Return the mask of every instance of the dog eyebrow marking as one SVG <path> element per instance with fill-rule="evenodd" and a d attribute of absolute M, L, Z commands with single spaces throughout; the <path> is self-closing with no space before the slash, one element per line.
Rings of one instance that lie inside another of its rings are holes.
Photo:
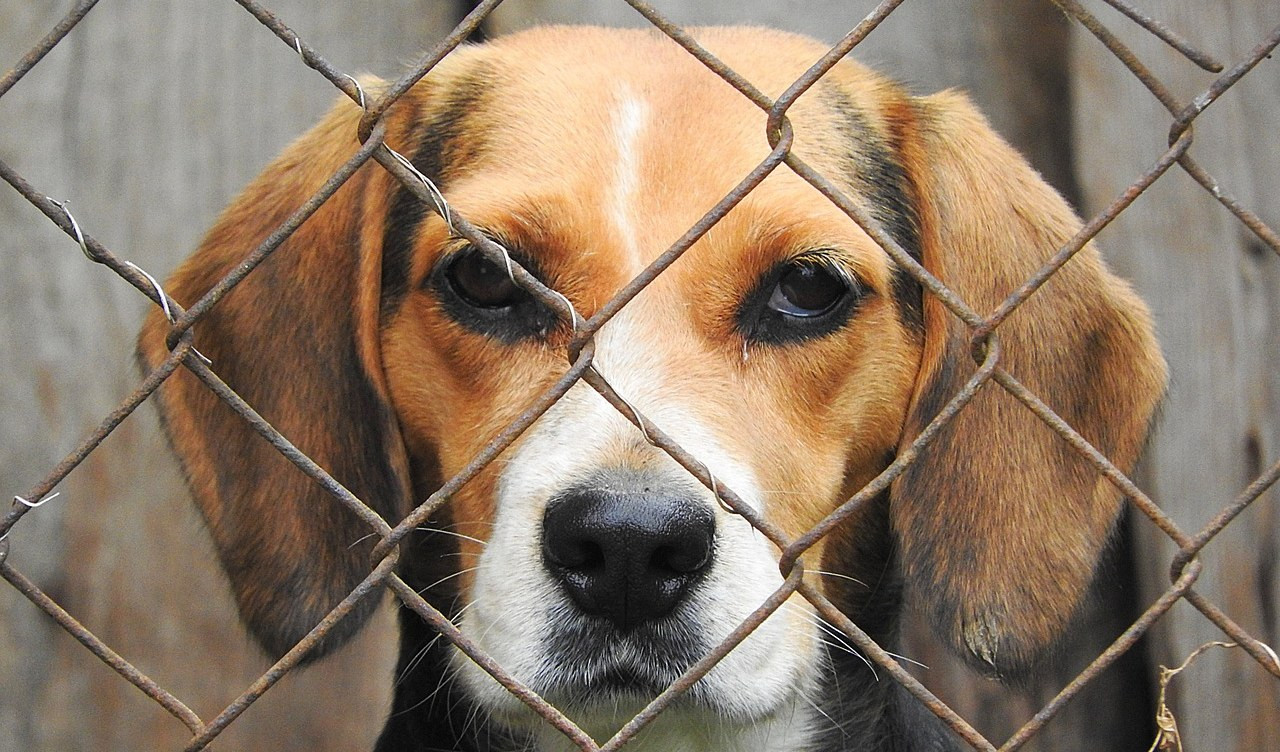
<path fill-rule="evenodd" d="M 649 109 L 646 102 L 624 86 L 617 98 L 619 104 L 613 115 L 613 131 L 617 154 L 614 164 L 614 180 L 608 196 L 609 214 L 623 239 L 632 261 L 639 266 L 640 260 L 631 206 L 639 184 L 640 154 L 638 140 L 649 118 Z"/>

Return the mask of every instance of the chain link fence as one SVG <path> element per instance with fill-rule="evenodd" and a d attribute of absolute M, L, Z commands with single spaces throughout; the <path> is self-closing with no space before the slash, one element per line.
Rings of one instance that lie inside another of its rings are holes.
<path fill-rule="evenodd" d="M 1280 679 L 1280 662 L 1272 649 L 1241 627 L 1223 607 L 1196 592 L 1201 550 L 1263 495 L 1280 478 L 1280 461 L 1266 467 L 1201 530 L 1183 530 L 1147 494 L 1001 365 L 996 340 L 1000 325 L 1093 238 L 1159 180 L 1179 171 L 1195 181 L 1265 247 L 1280 255 L 1280 235 L 1233 196 L 1192 155 L 1195 120 L 1280 45 L 1280 28 L 1259 36 L 1257 46 L 1242 58 L 1221 63 L 1123 0 L 1106 2 L 1198 67 L 1217 74 L 1212 84 L 1188 100 L 1175 96 L 1106 25 L 1075 0 L 1052 0 L 1056 6 L 1121 61 L 1168 111 L 1168 148 L 1107 207 L 1087 220 L 1082 230 L 993 312 L 976 311 L 918 263 L 858 205 L 792 152 L 786 116 L 790 106 L 902 4 L 902 0 L 884 1 L 778 98 L 773 100 L 698 44 L 688 33 L 639 0 L 626 1 L 648 21 L 768 115 L 771 153 L 667 250 L 588 319 L 581 319 L 561 294 L 541 284 L 458 212 L 410 163 L 384 143 L 380 119 L 390 106 L 478 29 L 501 0 L 485 0 L 399 80 L 376 98 L 363 90 L 351 72 L 338 69 L 260 2 L 235 0 L 265 28 L 366 112 L 357 133 L 363 147 L 269 238 L 195 304 L 185 310 L 168 297 L 156 277 L 100 243 L 64 203 L 49 197 L 1 161 L 0 176 L 73 241 L 89 262 L 102 265 L 162 308 L 172 324 L 171 354 L 44 478 L 18 496 L 0 521 L 0 576 L 82 645 L 162 707 L 191 732 L 186 750 L 204 749 L 262 695 L 288 673 L 358 604 L 387 590 L 581 750 L 621 749 L 795 593 L 800 595 L 892 681 L 897 681 L 975 750 L 1014 749 L 1026 744 L 1083 688 L 1127 651 L 1180 601 L 1190 605 L 1272 676 Z M 932 296 L 965 324 L 983 355 L 974 376 L 941 412 L 937 421 L 876 478 L 806 534 L 794 540 L 713 477 L 700 459 L 690 454 L 616 392 L 592 366 L 594 334 L 775 170 L 790 170 L 814 186 L 862 228 Z M 555 385 L 496 436 L 470 463 L 401 521 L 387 522 L 293 445 L 227 385 L 193 347 L 192 327 L 231 290 L 266 259 L 358 170 L 376 161 L 424 204 L 446 215 L 458 234 L 511 267 L 517 284 L 573 325 L 576 335 L 566 354 L 569 365 Z M 485 653 L 396 573 L 401 541 L 440 510 L 575 384 L 588 384 L 660 448 L 777 546 L 784 584 L 724 641 L 691 667 L 610 739 L 599 744 Z M 893 482 L 937 432 L 982 388 L 1006 390 L 1120 490 L 1128 503 L 1178 547 L 1169 565 L 1170 585 L 1128 629 L 1007 740 L 989 740 L 862 631 L 804 577 L 801 555 Z M 367 577 L 302 640 L 215 717 L 205 719 L 97 637 L 10 561 L 10 547 L 37 543 L 11 535 L 21 522 L 57 497 L 59 484 L 181 367 L 193 373 L 285 457 L 354 514 L 379 538 Z M 0 80 L 0 98 L 69 35 L 97 3 L 86 0 L 68 14 Z M 1161 692 L 1158 748 L 1177 749 L 1176 727 Z"/>

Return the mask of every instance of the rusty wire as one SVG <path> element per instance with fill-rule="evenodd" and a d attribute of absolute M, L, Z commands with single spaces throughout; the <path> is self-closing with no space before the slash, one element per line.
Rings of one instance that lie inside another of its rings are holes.
<path fill-rule="evenodd" d="M 593 752 L 598 749 L 594 741 L 563 713 L 509 673 L 470 638 L 462 633 L 447 617 L 432 606 L 410 586 L 394 574 L 390 582 L 391 589 L 404 605 L 412 610 L 491 676 L 509 692 L 545 720 L 564 734 L 568 739 L 585 752 Z"/>
<path fill-rule="evenodd" d="M 215 718 L 195 729 L 196 733 L 185 748 L 183 752 L 196 752 L 204 748 L 255 701 L 291 670 L 300 664 L 311 650 L 317 645 L 332 628 L 344 618 L 363 600 L 378 592 L 393 572 L 398 559 L 398 551 L 392 551 L 388 556 L 378 563 L 377 567 L 299 641 L 294 646 Z"/>
<path fill-rule="evenodd" d="M 302 452 L 226 385 L 192 346 L 191 329 L 217 302 L 268 257 L 358 170 L 373 160 L 426 205 L 448 214 L 446 199 L 385 144 L 381 117 L 480 26 L 501 0 L 485 0 L 400 79 L 371 101 L 355 79 L 332 65 L 259 1 L 235 0 L 260 23 L 365 111 L 356 134 L 361 145 L 327 182 L 242 262 L 185 312 L 148 273 L 114 254 L 83 231 L 65 204 L 40 193 L 8 165 L 0 163 L 0 175 L 45 216 L 76 241 L 92 262 L 103 264 L 171 314 L 170 353 L 129 396 L 0 519 L 0 575 L 111 668 L 150 697 L 193 732 L 186 750 L 202 750 L 272 685 L 294 668 L 358 602 L 386 589 L 583 751 L 620 749 L 793 595 L 804 598 L 870 660 L 899 682 L 974 749 L 998 748 L 934 695 L 805 579 L 801 556 L 834 528 L 885 489 L 916 459 L 923 448 L 983 388 L 1004 388 L 1119 489 L 1126 499 L 1178 546 L 1171 564 L 1171 586 L 1134 623 L 998 749 L 1013 750 L 1030 740 L 1082 688 L 1133 646 L 1179 600 L 1185 600 L 1239 644 L 1271 674 L 1280 677 L 1273 652 L 1192 588 L 1203 567 L 1196 555 L 1280 478 L 1280 461 L 1265 471 L 1195 535 L 1187 535 L 1140 488 L 1040 399 L 1000 366 L 999 325 L 1176 163 L 1250 230 L 1280 255 L 1280 235 L 1220 186 L 1190 155 L 1193 121 L 1280 44 L 1280 28 L 1230 68 L 1122 0 L 1104 0 L 1146 31 L 1203 69 L 1221 74 L 1198 96 L 1185 103 L 1177 99 L 1117 36 L 1075 0 L 1051 0 L 1113 53 L 1170 113 L 1169 149 L 990 313 L 976 311 L 907 253 L 864 209 L 791 152 L 792 133 L 785 113 L 802 94 L 841 60 L 904 1 L 885 0 L 774 101 L 706 50 L 690 35 L 641 0 L 626 0 L 656 28 L 680 45 L 767 114 L 766 135 L 772 152 L 641 273 L 583 321 L 564 296 L 541 283 L 502 248 L 455 212 L 448 221 L 491 260 L 504 263 L 517 284 L 560 315 L 573 332 L 565 351 L 567 368 L 554 382 L 459 472 L 392 526 Z M 901 451 L 889 467 L 795 541 L 715 478 L 701 461 L 628 403 L 593 365 L 594 334 L 679 258 L 769 175 L 784 165 L 812 185 L 865 230 L 903 268 L 970 330 L 977 370 L 908 448 Z M 423 524 L 579 382 L 596 391 L 645 436 L 710 490 L 724 506 L 761 531 L 778 549 L 783 584 L 722 641 L 601 746 L 557 709 L 515 678 L 394 573 L 399 544 L 409 532 Z M 205 723 L 177 698 L 118 655 L 7 561 L 10 530 L 36 505 L 22 500 L 42 500 L 181 365 L 191 371 L 255 430 L 336 501 L 351 509 L 377 537 L 367 577 L 294 647 L 215 718 Z M 97 1 L 83 0 L 0 80 L 1 97 L 72 31 Z"/>
<path fill-rule="evenodd" d="M 622 746 L 682 694 L 687 691 L 733 649 L 744 640 L 771 615 L 784 605 L 787 599 L 800 588 L 803 582 L 804 569 L 800 565 L 791 569 L 783 583 L 758 607 L 750 614 L 704 657 L 695 663 L 627 723 L 604 745 L 600 747 L 601 752 L 612 752 Z"/>
<path fill-rule="evenodd" d="M 5 94 L 55 47 L 88 13 L 99 0 L 81 0 L 75 8 L 58 22 L 52 30 L 0 79 L 0 97 Z"/>
<path fill-rule="evenodd" d="M 1145 14 L 1122 0 L 1103 0 L 1122 13 L 1203 69 L 1212 72 L 1220 72 L 1224 66 L 1213 56 L 1196 47 L 1159 21 Z"/>
<path fill-rule="evenodd" d="M 1099 674 L 1135 645 L 1138 640 L 1181 598 L 1188 592 L 1202 570 L 1202 565 L 1197 561 L 1186 568 L 1174 583 L 1128 628 L 1083 671 L 1074 678 L 1001 747 L 1001 751 L 1016 749 L 1031 738 L 1073 697 L 1095 676 Z"/>

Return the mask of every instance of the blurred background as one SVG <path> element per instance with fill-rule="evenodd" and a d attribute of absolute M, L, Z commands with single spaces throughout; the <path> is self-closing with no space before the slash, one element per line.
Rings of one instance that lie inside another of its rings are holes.
<path fill-rule="evenodd" d="M 281 148 L 320 117 L 337 95 L 334 88 L 236 3 L 114 1 L 97 8 L 0 102 L 0 158 L 42 192 L 67 201 L 81 227 L 116 253 L 163 279 L 192 249 L 218 212 Z M 1099 236 L 1111 263 L 1152 306 L 1172 373 L 1170 392 L 1138 482 L 1187 532 L 1196 532 L 1280 457 L 1280 257 L 1176 166 Z M 109 645 L 209 719 L 267 668 L 240 626 L 205 533 L 147 404 L 131 417 L 60 486 L 61 496 L 27 515 L 10 534 L 10 561 Z M 1110 204 L 1165 151 L 1171 118 L 1158 101 L 1087 31 L 1044 0 L 908 0 L 852 54 L 924 93 L 953 86 L 969 91 L 993 122 L 1087 218 Z M 71 240 L 14 191 L 0 187 L 0 497 L 25 494 L 140 383 L 132 360 L 133 339 L 148 302 L 108 270 L 87 262 Z M 180 749 L 189 735 L 179 723 L 102 664 L 12 588 L 0 585 L 0 751 Z M 936 649 L 925 634 L 913 634 L 905 654 L 930 666 L 916 675 L 997 744 L 1025 722 L 1166 589 L 1173 546 L 1145 517 L 1131 519 L 1074 646 L 1057 670 L 1016 691 L 972 676 Z M 215 749 L 367 750 L 384 720 L 395 654 L 390 605 L 370 629 L 333 659 L 286 677 L 218 739 Z M 1133 652 L 1105 673 L 1027 746 L 1039 750 L 1144 750 L 1152 742 L 1159 665 L 1176 665 L 1200 644 L 1224 636 L 1196 610 L 1180 602 Z M 394 77 L 451 29 L 471 7 L 447 0 L 383 0 L 377 3 L 268 0 L 265 4 L 340 71 Z M 1196 121 L 1193 154 L 1225 190 L 1275 228 L 1280 225 L 1280 73 L 1268 59 Z M 1242 650 L 1210 652 L 1174 682 L 1169 695 L 1188 749 L 1248 752 L 1280 748 L 1280 684 Z M 1280 645 L 1280 500 L 1272 489 L 1207 546 L 1197 589 L 1258 639 Z M 654 7 L 681 24 L 755 24 L 791 29 L 834 43 L 875 7 L 868 0 L 658 0 Z M 1280 25 L 1280 5 L 1271 0 L 1227 0 L 1217 3 L 1141 0 L 1140 8 L 1231 66 Z M 551 22 L 639 26 L 645 20 L 620 0 L 507 0 L 484 22 L 485 36 Z M 1100 1 L 1085 3 L 1185 103 L 1215 79 Z M 0 0 L 0 70 L 13 65 L 74 6 L 70 1 Z"/>

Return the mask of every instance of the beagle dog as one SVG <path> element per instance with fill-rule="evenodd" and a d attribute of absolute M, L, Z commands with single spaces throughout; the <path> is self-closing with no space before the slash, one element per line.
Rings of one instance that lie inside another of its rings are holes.
<path fill-rule="evenodd" d="M 837 205 L 782 165 L 595 334 L 593 366 L 632 408 L 700 461 L 711 476 L 792 539 L 804 534 L 879 474 L 914 441 L 976 369 L 969 330 Z M 400 547 L 399 572 L 486 654 L 602 743 L 781 586 L 778 549 L 588 385 L 579 382 Z M 366 164 L 282 246 L 195 325 L 195 344 L 224 380 L 293 443 L 393 525 L 435 491 L 564 374 L 573 328 L 378 165 Z M 449 207 L 507 250 L 511 258 L 589 318 L 768 155 L 765 113 L 657 31 L 549 26 L 454 51 L 386 113 L 386 142 L 440 189 Z M 1008 391 L 989 381 L 892 484 L 804 553 L 807 580 L 880 645 L 893 650 L 902 620 L 918 615 L 981 672 L 1011 678 L 1034 668 L 1072 623 L 1123 505 L 1117 489 Z M 1081 227 L 1069 207 L 957 92 L 918 96 L 851 61 L 842 61 L 790 108 L 794 149 L 968 305 L 985 315 L 1029 277 Z M 160 390 L 162 419 L 218 549 L 246 625 L 269 654 L 284 653 L 371 571 L 372 531 L 288 462 L 185 369 Z M 951 750 L 950 733 L 895 682 L 877 673 L 796 593 L 625 747 L 631 750 Z M 1166 377 L 1147 308 L 1088 244 L 997 328 L 1001 364 L 1124 471 L 1136 460 Z M 576 748 L 410 610 L 401 609 L 401 653 L 391 714 L 377 750 L 564 750 Z M 188 306 L 229 272 L 356 151 L 361 109 L 344 101 L 243 191 L 167 285 Z M 771 97 L 777 96 L 826 51 L 814 40 L 752 27 L 696 29 L 699 42 Z M 153 311 L 139 339 L 143 365 L 165 358 L 168 323 Z M 311 657 L 339 648 L 378 606 L 371 597 L 339 624 Z"/>

